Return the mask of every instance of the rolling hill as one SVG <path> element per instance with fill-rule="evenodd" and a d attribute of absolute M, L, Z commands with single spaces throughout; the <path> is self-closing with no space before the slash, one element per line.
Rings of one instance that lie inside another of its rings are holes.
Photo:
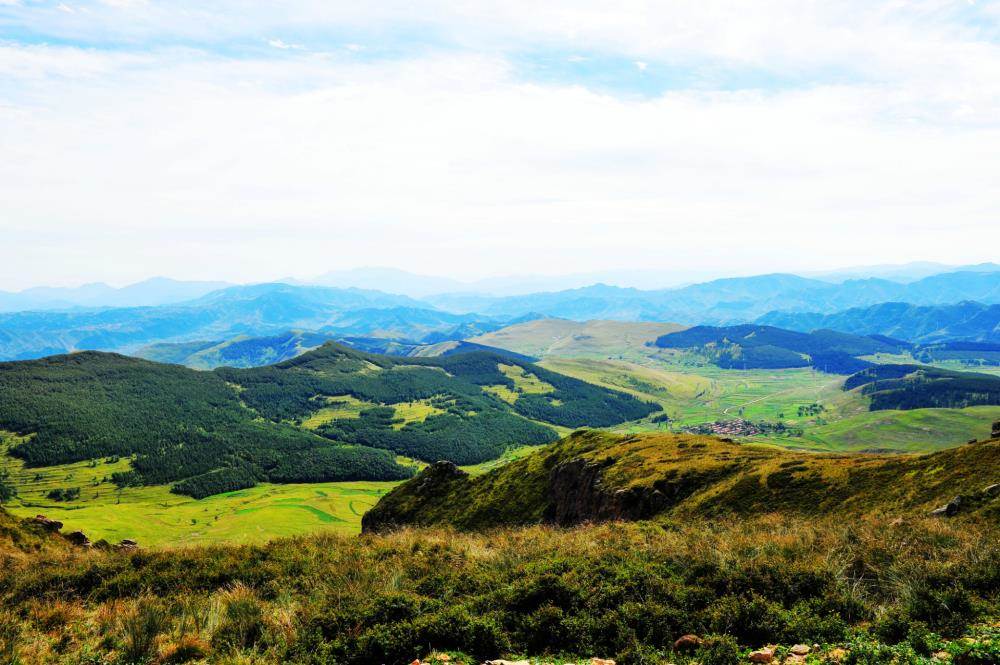
<path fill-rule="evenodd" d="M 32 467 L 131 456 L 130 470 L 117 471 L 113 479 L 118 485 L 174 483 L 175 492 L 198 497 L 255 485 L 257 481 L 294 482 L 404 478 L 411 472 L 394 460 L 395 453 L 429 462 L 447 458 L 466 465 L 498 457 L 510 446 L 545 443 L 557 438 L 553 427 L 604 426 L 646 416 L 660 407 L 501 355 L 482 352 L 434 358 L 405 359 L 364 353 L 331 343 L 280 364 L 252 369 L 226 368 L 205 372 L 94 351 L 0 365 L 0 431 L 16 435 L 8 453 Z"/>
<path fill-rule="evenodd" d="M 605 320 L 595 320 L 580 322 L 566 319 L 548 318 L 514 324 L 468 340 L 483 345 L 511 350 L 528 356 L 542 358 L 550 356 L 573 357 L 615 357 L 634 351 L 644 354 L 649 346 L 660 336 L 683 329 L 680 325 L 671 323 L 629 322 Z"/>
<path fill-rule="evenodd" d="M 655 342 L 657 347 L 690 350 L 703 355 L 720 367 L 728 369 L 740 369 L 813 367 L 827 373 L 852 374 L 872 364 L 857 357 L 881 353 L 897 353 L 907 348 L 908 344 L 887 338 L 862 337 L 830 330 L 817 330 L 810 333 L 797 332 L 773 327 L 748 324 L 726 327 L 698 326 L 659 337 Z"/>
<path fill-rule="evenodd" d="M 366 532 L 382 532 L 402 526 L 452 526 L 464 530 L 547 523 L 566 526 L 596 521 L 757 515 L 765 511 L 805 515 L 925 514 L 962 495 L 962 512 L 1000 515 L 1000 440 L 995 439 L 925 455 L 837 455 L 793 452 L 693 435 L 657 434 L 619 436 L 597 432 L 577 432 L 554 445 L 481 476 L 472 477 L 447 464 L 434 465 L 386 495 L 362 520 Z"/>

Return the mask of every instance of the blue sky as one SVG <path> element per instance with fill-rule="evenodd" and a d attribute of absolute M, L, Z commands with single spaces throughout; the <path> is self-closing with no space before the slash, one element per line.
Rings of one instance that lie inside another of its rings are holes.
<path fill-rule="evenodd" d="M 0 242 L 16 249 L 0 267 L 0 289 L 101 280 L 119 284 L 153 275 L 253 280 L 380 264 L 468 279 L 508 273 L 570 273 L 620 268 L 726 274 L 924 260 L 961 263 L 996 259 L 1000 203 L 1000 2 L 803 2 L 790 0 L 641 2 L 204 2 L 145 0 L 0 0 Z"/>

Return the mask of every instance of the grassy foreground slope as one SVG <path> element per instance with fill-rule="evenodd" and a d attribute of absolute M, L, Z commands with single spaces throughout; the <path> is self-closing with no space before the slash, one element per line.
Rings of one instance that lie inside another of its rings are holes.
<path fill-rule="evenodd" d="M 919 456 L 893 455 L 856 455 L 801 453 L 693 435 L 655 434 L 621 436 L 582 430 L 549 447 L 475 478 L 445 464 L 434 465 L 386 495 L 362 520 L 365 531 L 382 531 L 404 525 L 449 525 L 466 530 L 543 523 L 569 525 L 590 521 L 696 516 L 753 515 L 775 511 L 804 515 L 860 516 L 890 514 L 925 514 L 961 494 L 970 497 L 963 510 L 1000 517 L 1000 491 L 983 489 L 1000 482 L 1000 440 L 995 439 Z"/>
<path fill-rule="evenodd" d="M 328 535 L 279 540 L 265 545 L 194 548 L 126 553 L 75 548 L 8 519 L 0 508 L 0 655 L 23 665 L 58 663 L 167 663 L 400 665 L 448 652 L 451 662 L 469 665 L 495 658 L 538 657 L 533 663 L 587 663 L 591 656 L 613 658 L 622 665 L 734 665 L 747 662 L 750 650 L 777 643 L 780 663 L 793 644 L 812 644 L 809 663 L 931 664 L 933 653 L 945 652 L 958 665 L 989 665 L 1000 656 L 998 589 L 1000 585 L 1000 534 L 995 521 L 975 521 L 976 517 L 847 520 L 774 514 L 731 519 L 620 523 L 563 529 L 544 526 L 498 529 L 482 534 L 435 528 L 349 538 Z M 690 633 L 704 639 L 692 652 L 674 649 L 676 639 Z"/>

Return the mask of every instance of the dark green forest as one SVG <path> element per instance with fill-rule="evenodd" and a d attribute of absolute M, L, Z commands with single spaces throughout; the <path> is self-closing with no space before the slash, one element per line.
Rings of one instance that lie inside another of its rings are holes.
<path fill-rule="evenodd" d="M 870 397 L 870 410 L 933 408 L 962 408 L 973 406 L 1000 404 L 1000 378 L 986 374 L 948 370 L 925 366 L 908 364 L 893 364 L 872 366 L 848 378 L 845 383 L 844 390 L 861 389 L 862 393 Z"/>
<path fill-rule="evenodd" d="M 412 470 L 395 462 L 394 452 L 429 461 L 445 459 L 464 464 L 494 459 L 512 445 L 547 443 L 558 437 L 552 428 L 527 418 L 568 426 L 614 424 L 648 415 L 659 407 L 533 366 L 529 363 L 483 352 L 430 359 L 395 358 L 358 352 L 336 344 L 330 344 L 280 365 L 244 370 L 227 368 L 208 373 L 106 353 L 88 352 L 0 364 L 0 429 L 31 436 L 8 451 L 33 468 L 113 456 L 132 457 L 131 470 L 113 477 L 118 485 L 174 484 L 173 491 L 197 497 L 248 487 L 258 482 L 311 482 L 353 480 L 396 480 L 411 476 Z M 364 412 L 359 419 L 329 422 L 315 434 L 296 425 L 323 406 L 325 396 L 349 395 L 381 406 Z M 487 385 L 517 386 L 497 368 L 500 362 L 521 366 L 555 388 L 549 396 L 522 395 L 512 406 L 482 389 Z M 446 412 L 394 429 L 391 404 L 432 399 Z"/>

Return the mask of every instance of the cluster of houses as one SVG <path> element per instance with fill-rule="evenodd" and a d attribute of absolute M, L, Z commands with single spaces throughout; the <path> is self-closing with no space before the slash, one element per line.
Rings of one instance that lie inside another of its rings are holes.
<path fill-rule="evenodd" d="M 683 428 L 686 431 L 691 433 L 726 437 L 743 436 L 753 436 L 765 433 L 765 428 L 762 424 L 756 423 L 743 419 L 733 419 L 735 420 L 719 421 L 700 424 Z M 773 427 L 766 429 L 773 429 Z"/>

